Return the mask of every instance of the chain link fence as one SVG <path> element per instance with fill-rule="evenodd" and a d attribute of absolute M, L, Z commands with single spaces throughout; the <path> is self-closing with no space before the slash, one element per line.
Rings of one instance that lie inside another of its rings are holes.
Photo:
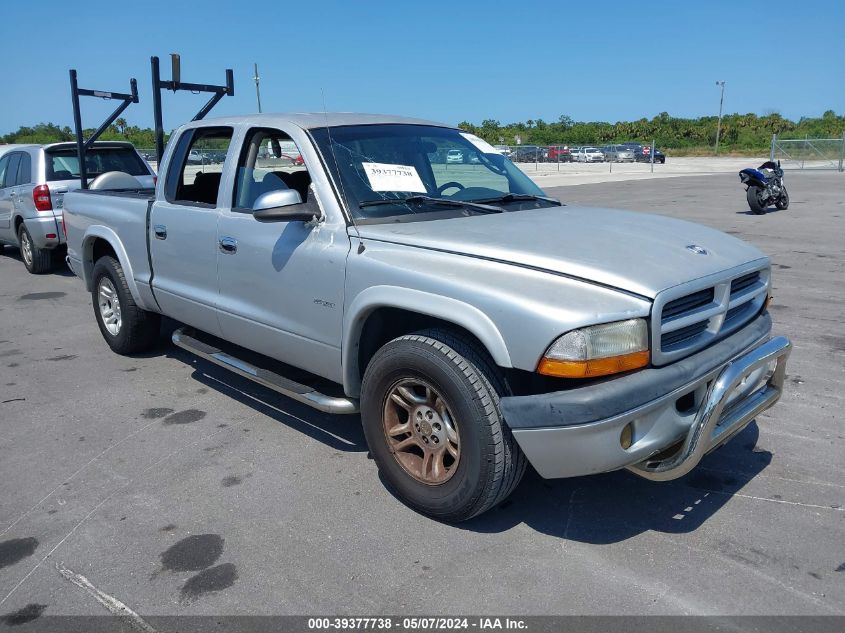
<path fill-rule="evenodd" d="M 665 163 L 666 156 L 656 148 L 653 141 L 639 143 L 633 142 L 618 144 L 553 145 L 498 145 L 494 147 L 525 171 L 570 170 L 580 165 L 601 163 L 606 165 L 609 172 L 627 165 L 636 165 L 639 172 L 645 164 L 653 171 L 655 164 L 659 165 Z"/>
<path fill-rule="evenodd" d="M 841 138 L 816 138 L 794 139 L 781 139 L 773 135 L 771 144 L 770 157 L 772 161 L 780 160 L 783 169 L 802 169 L 837 170 L 841 172 L 845 169 L 845 132 Z"/>

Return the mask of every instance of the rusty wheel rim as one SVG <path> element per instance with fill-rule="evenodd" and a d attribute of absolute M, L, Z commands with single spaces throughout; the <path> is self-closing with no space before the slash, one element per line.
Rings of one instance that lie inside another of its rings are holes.
<path fill-rule="evenodd" d="M 406 378 L 398 381 L 388 390 L 383 412 L 383 426 L 390 452 L 402 468 L 414 479 L 426 485 L 440 485 L 449 480 L 456 472 L 460 459 L 460 439 L 457 424 L 445 399 L 429 384 L 419 379 Z"/>

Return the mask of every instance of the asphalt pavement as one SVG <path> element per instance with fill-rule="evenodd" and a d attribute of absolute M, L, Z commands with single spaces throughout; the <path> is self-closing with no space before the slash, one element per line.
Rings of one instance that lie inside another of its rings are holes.
<path fill-rule="evenodd" d="M 775 332 L 789 335 L 795 344 L 783 400 L 684 479 L 655 484 L 624 472 L 546 482 L 530 471 L 511 499 L 486 514 L 460 526 L 438 523 L 408 510 L 385 489 L 367 452 L 358 418 L 323 415 L 193 357 L 169 344 L 173 323 L 165 324 L 158 349 L 144 356 L 120 357 L 109 351 L 95 324 L 90 296 L 68 270 L 40 277 L 27 274 L 14 248 L 0 255 L 0 623 L 41 616 L 108 613 L 108 596 L 142 617 L 184 614 L 845 614 L 845 502 L 843 388 L 845 373 L 845 176 L 839 173 L 786 173 L 793 206 L 761 217 L 749 214 L 736 174 L 631 181 L 548 189 L 568 203 L 648 211 L 701 222 L 751 241 L 772 256 Z"/>

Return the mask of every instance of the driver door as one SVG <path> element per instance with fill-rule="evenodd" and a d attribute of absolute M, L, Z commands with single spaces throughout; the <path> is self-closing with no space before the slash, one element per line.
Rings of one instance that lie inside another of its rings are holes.
<path fill-rule="evenodd" d="M 317 223 L 294 221 L 260 222 L 253 217 L 253 206 L 262 194 L 285 189 L 295 189 L 304 202 L 315 202 L 315 194 L 306 164 L 298 164 L 299 149 L 285 129 L 253 128 L 246 132 L 235 174 L 235 182 L 231 198 L 221 202 L 218 230 L 219 319 L 223 338 L 255 351 L 319 375 L 340 381 L 340 352 L 345 264 L 351 246 L 343 218 L 327 218 Z"/>

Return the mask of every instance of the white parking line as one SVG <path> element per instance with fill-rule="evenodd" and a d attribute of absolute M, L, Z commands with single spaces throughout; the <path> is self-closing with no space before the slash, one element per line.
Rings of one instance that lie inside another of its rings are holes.
<path fill-rule="evenodd" d="M 89 594 L 112 614 L 123 619 L 134 628 L 145 633 L 157 633 L 156 629 L 151 626 L 140 616 L 121 601 L 97 588 L 85 577 L 67 568 L 61 564 L 57 563 L 56 568 L 60 575 Z"/>

